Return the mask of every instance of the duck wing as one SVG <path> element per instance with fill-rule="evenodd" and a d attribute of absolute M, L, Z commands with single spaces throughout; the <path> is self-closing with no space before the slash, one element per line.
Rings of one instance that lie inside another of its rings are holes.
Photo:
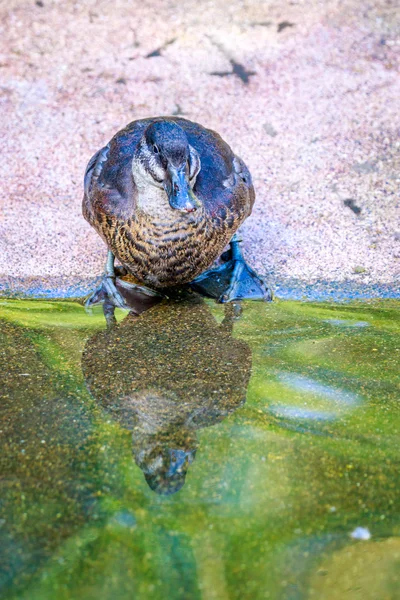
<path fill-rule="evenodd" d="M 131 170 L 132 158 L 144 130 L 151 119 L 133 122 L 116 134 L 107 145 L 96 153 L 90 160 L 87 166 L 84 179 L 84 188 L 83 211 L 85 217 L 90 223 L 100 213 L 108 216 L 125 220 L 131 217 L 135 210 L 137 193 Z"/>

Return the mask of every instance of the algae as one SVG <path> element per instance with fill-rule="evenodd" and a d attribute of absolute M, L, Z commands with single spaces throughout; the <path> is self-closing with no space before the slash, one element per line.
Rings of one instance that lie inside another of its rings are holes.
<path fill-rule="evenodd" d="M 77 302 L 3 300 L 0 305 L 1 415 L 0 589 L 4 599 L 165 599 L 244 599 L 326 597 L 366 597 L 399 598 L 399 390 L 399 302 L 391 300 L 342 304 L 286 302 L 243 304 L 242 315 L 211 302 L 157 307 L 135 319 L 119 311 L 117 327 L 107 331 L 100 307 L 88 314 Z M 371 540 L 354 542 L 349 535 L 358 526 L 369 528 Z M 184 470 L 183 484 L 166 491 L 165 481 Z M 150 486 L 146 481 L 146 469 L 159 485 Z"/>

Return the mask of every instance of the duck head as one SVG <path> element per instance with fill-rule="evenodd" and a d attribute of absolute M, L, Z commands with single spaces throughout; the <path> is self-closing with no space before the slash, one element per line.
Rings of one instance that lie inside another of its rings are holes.
<path fill-rule="evenodd" d="M 196 150 L 190 145 L 183 129 L 173 121 L 155 121 L 146 128 L 139 144 L 134 158 L 133 169 L 140 172 L 141 177 L 145 179 L 146 183 L 162 189 L 166 192 L 168 199 L 171 208 L 183 212 L 192 212 L 202 206 L 192 190 L 201 167 L 200 158 Z"/>
<path fill-rule="evenodd" d="M 165 432 L 162 431 L 155 435 L 133 435 L 133 454 L 136 463 L 142 471 L 149 487 L 159 495 L 170 495 L 179 491 L 184 486 L 188 469 L 195 459 L 198 441 L 194 432 L 184 426 L 175 425 Z"/>

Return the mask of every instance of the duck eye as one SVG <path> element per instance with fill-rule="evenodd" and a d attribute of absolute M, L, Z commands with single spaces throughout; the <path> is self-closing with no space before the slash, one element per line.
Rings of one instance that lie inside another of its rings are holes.
<path fill-rule="evenodd" d="M 158 154 L 160 152 L 159 147 L 155 144 L 154 143 L 153 148 L 154 153 Z"/>

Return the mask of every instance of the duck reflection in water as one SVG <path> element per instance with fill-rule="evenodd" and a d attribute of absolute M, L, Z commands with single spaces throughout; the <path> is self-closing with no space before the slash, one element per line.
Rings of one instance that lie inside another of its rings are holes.
<path fill-rule="evenodd" d="M 173 494 L 182 488 L 189 466 L 194 460 L 198 444 L 196 430 L 220 422 L 244 403 L 251 369 L 251 352 L 247 343 L 232 337 L 233 324 L 241 309 L 239 305 L 229 304 L 225 305 L 225 316 L 221 324 L 216 321 L 206 303 L 194 292 L 186 292 L 179 297 L 162 302 L 138 316 L 131 313 L 119 324 L 115 324 L 96 334 L 88 340 L 82 357 L 82 367 L 86 383 L 92 395 L 121 426 L 132 431 L 133 456 L 141 469 L 150 488 L 159 494 Z"/>

